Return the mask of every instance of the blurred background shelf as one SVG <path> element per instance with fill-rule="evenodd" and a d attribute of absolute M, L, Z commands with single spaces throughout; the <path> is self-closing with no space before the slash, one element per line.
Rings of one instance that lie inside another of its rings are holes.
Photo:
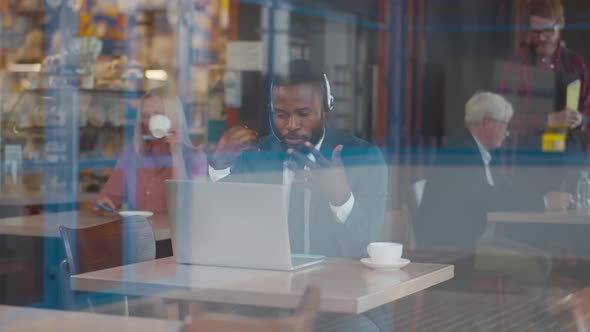
<path fill-rule="evenodd" d="M 42 95 L 51 95 L 66 91 L 77 91 L 78 93 L 98 95 L 99 94 L 105 95 L 109 95 L 126 98 L 139 98 L 146 93 L 146 90 L 128 90 L 106 89 L 87 89 L 81 88 L 69 87 L 61 89 L 49 88 L 40 88 L 27 90 L 23 90 L 23 92 L 32 93 Z"/>
<path fill-rule="evenodd" d="M 82 158 L 78 160 L 78 167 L 80 171 L 89 170 L 98 170 L 111 169 L 115 167 L 117 159 L 115 158 Z M 52 167 L 61 167 L 61 163 L 57 162 L 41 161 L 23 161 L 23 172 L 26 173 L 41 172 L 46 169 Z"/>

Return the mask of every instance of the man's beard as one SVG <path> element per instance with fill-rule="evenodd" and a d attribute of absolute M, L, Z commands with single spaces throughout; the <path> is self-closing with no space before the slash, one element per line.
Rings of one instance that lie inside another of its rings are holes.
<path fill-rule="evenodd" d="M 531 63 L 535 64 L 539 61 L 541 61 L 547 65 L 551 64 L 549 63 L 551 59 L 559 46 L 560 40 L 559 42 L 559 38 L 557 41 L 552 41 L 545 43 L 540 44 L 534 43 L 529 44 L 529 49 L 531 56 Z"/>
<path fill-rule="evenodd" d="M 308 141 L 314 146 L 318 144 L 324 133 L 324 123 L 322 122 L 320 126 L 317 127 L 312 130 L 312 134 L 310 139 L 307 139 L 307 137 L 298 135 L 294 133 L 292 134 L 288 133 L 280 139 L 281 143 L 285 149 L 292 148 L 298 151 L 307 153 L 308 148 L 304 147 L 304 143 Z M 296 145 L 289 144 L 285 141 L 288 139 L 298 140 L 302 141 Z"/>

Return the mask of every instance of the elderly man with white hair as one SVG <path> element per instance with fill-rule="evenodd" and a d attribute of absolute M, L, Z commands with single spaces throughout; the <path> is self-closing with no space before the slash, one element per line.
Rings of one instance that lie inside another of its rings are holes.
<path fill-rule="evenodd" d="M 488 149 L 495 149 L 501 147 L 504 140 L 509 134 L 508 130 L 508 126 L 514 112 L 511 104 L 501 96 L 490 92 L 478 92 L 472 97 L 468 101 L 465 108 L 465 125 L 479 144 Z"/>
<path fill-rule="evenodd" d="M 522 209 L 543 209 L 543 193 L 532 194 L 525 188 L 515 186 L 510 177 L 494 170 L 492 151 L 501 147 L 505 139 L 509 134 L 509 124 L 514 112 L 512 105 L 500 95 L 488 92 L 478 92 L 466 102 L 464 122 L 466 131 L 456 140 L 450 140 L 448 146 L 439 152 L 436 163 L 426 179 L 426 183 L 414 225 L 417 245 L 420 248 L 437 249 L 459 249 L 474 253 L 476 265 L 479 269 L 492 270 L 505 273 L 523 281 L 543 281 L 550 271 L 550 261 L 545 253 L 535 248 L 498 237 L 488 228 L 487 213 L 491 211 Z M 551 202 L 564 198 L 557 194 L 548 197 Z"/>
<path fill-rule="evenodd" d="M 491 186 L 494 186 L 494 181 L 490 171 L 489 165 L 491 160 L 490 150 L 497 149 L 501 147 L 506 137 L 509 136 L 508 126 L 514 112 L 511 104 L 501 96 L 490 92 L 479 92 L 470 98 L 465 107 L 465 125 L 475 141 L 480 153 L 484 165 L 487 183 Z"/>

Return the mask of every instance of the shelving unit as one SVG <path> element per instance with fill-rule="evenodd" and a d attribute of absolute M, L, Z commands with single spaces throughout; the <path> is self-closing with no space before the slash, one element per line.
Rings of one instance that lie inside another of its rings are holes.
<path fill-rule="evenodd" d="M 32 144 L 32 140 L 37 142 L 38 155 L 43 155 L 41 149 L 47 144 L 44 140 L 46 134 L 52 131 L 59 131 L 64 128 L 61 126 L 53 126 L 48 124 L 46 114 L 41 114 L 39 119 L 46 123 L 24 127 L 20 127 L 14 126 L 11 128 L 4 127 L 2 134 L 2 140 L 5 144 L 8 142 L 27 142 L 23 144 Z M 89 128 L 93 128 L 99 135 L 104 134 L 105 129 L 109 130 L 106 134 L 121 136 L 119 141 L 123 142 L 123 136 L 126 131 L 131 132 L 135 126 L 135 114 L 130 114 L 129 110 L 126 112 L 118 112 L 116 122 L 123 125 L 115 125 L 108 123 L 105 125 L 97 127 L 87 124 L 78 126 L 78 130 L 81 134 Z M 146 92 L 141 90 L 119 90 L 97 89 L 72 89 L 71 92 L 79 96 L 84 95 L 89 95 L 93 98 L 99 98 L 105 96 L 112 98 L 119 99 L 118 103 L 131 102 L 140 98 Z M 78 167 L 79 171 L 86 170 L 100 171 L 114 167 L 118 153 L 112 153 L 112 157 L 96 157 L 92 158 L 88 157 L 81 157 L 77 158 Z M 51 161 L 46 156 L 33 160 L 23 159 L 21 173 L 24 175 L 32 173 L 42 173 L 49 167 L 59 167 L 59 162 Z M 42 102 L 55 99 L 62 91 L 58 89 L 33 89 L 31 90 L 25 90 L 19 93 L 33 95 L 37 101 Z M 17 108 L 10 113 L 23 114 Z M 39 110 L 43 110 L 43 105 L 38 105 Z M 86 112 L 100 111 L 91 109 Z M 95 147 L 95 150 L 100 150 L 101 147 Z M 98 141 L 101 137 L 94 137 Z M 1 104 L 0 109 L 4 110 Z M 102 114 L 105 116 L 110 114 Z"/>

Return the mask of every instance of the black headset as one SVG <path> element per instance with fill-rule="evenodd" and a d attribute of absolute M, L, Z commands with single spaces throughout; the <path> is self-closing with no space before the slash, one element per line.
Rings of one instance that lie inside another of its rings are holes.
<path fill-rule="evenodd" d="M 323 112 L 329 112 L 333 110 L 335 105 L 335 99 L 331 92 L 331 88 L 329 80 L 326 74 L 322 71 L 322 77 L 323 77 L 325 97 L 323 105 Z M 274 111 L 273 101 L 273 97 L 274 81 L 271 79 L 269 87 L 270 87 L 269 92 L 269 110 L 268 114 L 269 124 L 270 129 L 273 135 L 279 142 L 281 141 L 275 132 L 274 125 L 273 117 Z"/>

